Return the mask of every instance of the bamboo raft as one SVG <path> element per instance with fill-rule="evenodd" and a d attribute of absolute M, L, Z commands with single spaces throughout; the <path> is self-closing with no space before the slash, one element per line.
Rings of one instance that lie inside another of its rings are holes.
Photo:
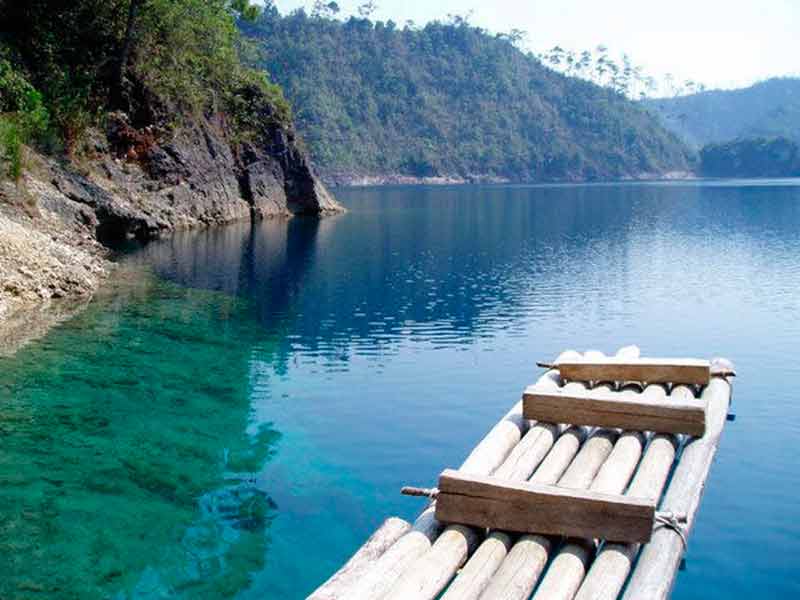
<path fill-rule="evenodd" d="M 639 348 L 629 345 L 610 358 L 596 351 L 562 353 L 536 382 L 472 451 L 458 470 L 444 470 L 437 489 L 404 488 L 404 493 L 428 496 L 432 499 L 413 524 L 395 517 L 387 519 L 339 571 L 308 597 L 312 600 L 516 599 L 647 600 L 668 598 L 683 557 L 730 405 L 732 365 L 722 358 L 710 361 L 639 358 Z"/>

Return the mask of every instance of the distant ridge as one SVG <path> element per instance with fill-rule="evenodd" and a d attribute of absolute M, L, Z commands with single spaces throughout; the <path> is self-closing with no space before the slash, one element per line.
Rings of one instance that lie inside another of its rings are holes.
<path fill-rule="evenodd" d="M 693 167 L 690 150 L 641 106 L 608 89 L 554 72 L 515 46 L 510 36 L 494 35 L 456 19 L 451 25 L 435 22 L 420 28 L 399 28 L 392 22 L 375 22 L 355 17 L 342 21 L 298 11 L 283 17 L 272 7 L 255 24 L 243 23 L 241 28 L 266 51 L 265 67 L 271 78 L 282 85 L 295 110 L 296 123 L 322 176 L 332 182 L 410 181 L 427 178 L 443 181 L 567 181 L 629 179 L 684 174 Z"/>
<path fill-rule="evenodd" d="M 707 91 L 695 94 L 673 98 L 644 100 L 645 106 L 659 116 L 663 124 L 693 147 L 698 148 L 711 143 L 719 143 L 741 138 L 762 138 L 785 137 L 800 143 L 800 78 L 773 78 L 743 89 Z"/>

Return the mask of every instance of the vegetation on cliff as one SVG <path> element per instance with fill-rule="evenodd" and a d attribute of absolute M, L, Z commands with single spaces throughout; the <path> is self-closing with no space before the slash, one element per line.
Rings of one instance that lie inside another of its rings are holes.
<path fill-rule="evenodd" d="M 712 177 L 787 177 L 800 176 L 800 149 L 797 143 L 785 137 L 741 139 L 725 143 L 706 145 L 700 152 L 701 174 Z"/>
<path fill-rule="evenodd" d="M 20 178 L 22 146 L 31 144 L 48 151 L 62 151 L 70 155 L 80 152 L 87 128 L 103 124 L 108 112 L 118 110 L 130 115 L 134 126 L 153 125 L 156 115 L 173 120 L 217 112 L 225 112 L 237 134 L 246 135 L 259 131 L 267 104 L 270 116 L 282 124 L 290 122 L 290 109 L 278 86 L 269 82 L 262 71 L 246 67 L 248 49 L 240 37 L 236 24 L 239 19 L 256 17 L 259 9 L 245 0 L 77 0 L 73 2 L 0 0 L 0 149 L 6 174 Z"/>
<path fill-rule="evenodd" d="M 687 170 L 690 161 L 687 149 L 642 108 L 617 91 L 557 73 L 517 47 L 518 33 L 493 35 L 457 17 L 447 23 L 433 22 L 420 29 L 410 24 L 401 28 L 392 22 L 373 22 L 364 16 L 340 20 L 333 18 L 334 4 L 308 14 L 301 9 L 283 17 L 270 3 L 254 23 L 241 23 L 244 32 L 264 49 L 266 71 L 283 87 L 294 108 L 297 125 L 320 169 L 329 176 L 400 174 L 419 176 L 495 177 L 521 181 L 548 180 L 609 179 Z"/>
<path fill-rule="evenodd" d="M 664 125 L 696 148 L 712 143 L 728 142 L 738 138 L 770 138 L 778 136 L 785 136 L 800 143 L 800 78 L 785 77 L 769 79 L 744 89 L 707 91 L 677 97 L 646 100 L 645 105 L 661 119 Z"/>

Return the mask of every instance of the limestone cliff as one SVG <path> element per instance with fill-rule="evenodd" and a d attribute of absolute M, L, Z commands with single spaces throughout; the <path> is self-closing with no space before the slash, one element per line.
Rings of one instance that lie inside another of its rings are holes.
<path fill-rule="evenodd" d="M 235 221 L 334 213 L 343 210 L 317 178 L 291 127 L 280 125 L 266 115 L 258 135 L 237 140 L 225 114 L 214 114 L 170 124 L 165 116 L 118 113 L 108 115 L 106 131 L 91 131 L 86 152 L 80 161 L 55 160 L 29 152 L 31 166 L 18 186 L 7 182 L 0 187 L 0 323 L 17 308 L 38 300 L 91 295 L 110 266 L 108 246 L 125 239 L 151 240 L 177 230 L 218 225 Z"/>

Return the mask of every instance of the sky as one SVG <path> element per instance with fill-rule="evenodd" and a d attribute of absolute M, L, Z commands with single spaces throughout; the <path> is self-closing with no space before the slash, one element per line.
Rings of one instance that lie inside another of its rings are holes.
<path fill-rule="evenodd" d="M 677 81 L 694 80 L 712 88 L 730 88 L 743 87 L 772 76 L 800 74 L 800 0 L 489 0 L 375 0 L 378 7 L 372 20 L 393 20 L 402 26 L 409 19 L 420 25 L 435 19 L 446 19 L 448 14 L 471 15 L 470 22 L 494 32 L 507 32 L 515 28 L 528 31 L 527 47 L 538 54 L 556 45 L 573 50 L 592 49 L 602 43 L 616 56 L 626 53 L 649 74 L 661 79 L 669 72 Z M 308 9 L 313 5 L 313 0 L 275 0 L 282 14 L 302 6 Z M 337 0 L 345 16 L 353 14 L 362 1 Z"/>

